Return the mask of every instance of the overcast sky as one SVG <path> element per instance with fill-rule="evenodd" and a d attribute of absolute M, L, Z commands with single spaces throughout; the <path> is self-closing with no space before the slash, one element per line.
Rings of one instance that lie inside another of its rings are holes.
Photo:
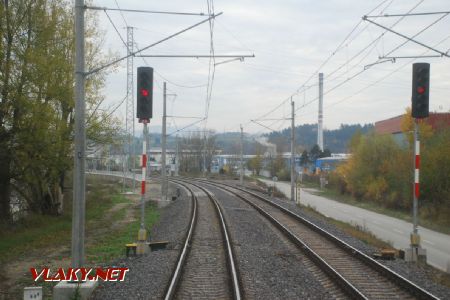
<path fill-rule="evenodd" d="M 296 106 L 296 124 L 317 123 L 318 70 L 324 74 L 324 128 L 336 129 L 340 124 L 369 123 L 402 114 L 410 104 L 412 59 L 403 59 L 378 64 L 363 70 L 406 40 L 389 32 L 379 39 L 384 30 L 365 21 L 360 23 L 362 17 L 377 7 L 370 15 L 406 13 L 415 7 L 413 13 L 426 12 L 450 11 L 450 2 L 446 0 L 365 0 L 305 0 L 277 1 L 271 0 L 249 1 L 215 0 L 214 8 L 215 13 L 224 12 L 214 21 L 213 42 L 216 55 L 227 54 L 247 55 L 256 54 L 254 58 L 217 65 L 215 71 L 207 127 L 218 132 L 239 130 L 239 125 L 243 123 L 245 132 L 257 133 L 269 130 L 251 121 L 260 118 L 292 95 Z M 153 125 L 160 125 L 162 117 L 162 85 L 165 80 L 171 93 L 178 96 L 168 96 L 168 114 L 172 116 L 204 117 L 205 113 L 209 63 L 209 59 L 183 58 L 147 58 L 146 62 L 155 70 L 154 110 Z M 126 23 L 134 28 L 135 43 L 141 48 L 205 19 L 200 16 L 165 15 L 132 13 L 123 13 Z M 205 23 L 181 35 L 145 51 L 146 54 L 205 55 L 210 54 L 210 39 L 209 24 Z M 415 61 L 430 62 L 431 68 L 430 111 L 446 112 L 450 111 L 450 59 L 445 57 L 421 58 Z M 121 8 L 165 11 L 208 13 L 207 1 L 191 1 L 93 0 L 93 5 L 117 8 L 117 3 Z M 379 18 L 373 20 L 394 30 L 408 36 L 413 36 L 444 15 Z M 415 39 L 444 52 L 450 49 L 450 16 L 447 16 L 420 34 Z M 105 108 L 119 103 L 126 93 L 126 64 L 124 61 L 113 75 L 108 75 Z M 104 12 L 100 11 L 98 15 L 101 27 L 105 32 L 104 53 L 112 51 L 120 55 L 126 54 L 126 49 Z M 388 56 L 436 55 L 437 53 L 409 41 Z M 290 116 L 290 103 L 287 101 L 262 119 L 282 119 Z M 125 23 L 120 13 L 111 11 L 109 15 L 122 36 L 126 39 Z M 270 121 L 261 120 L 262 124 L 275 130 L 289 126 L 290 120 Z M 170 128 L 182 128 L 196 119 L 168 118 Z M 134 58 L 135 67 L 147 65 L 142 58 Z M 125 117 L 125 104 L 116 113 L 123 121 Z M 337 47 L 355 29 L 342 46 L 333 54 Z M 331 56 L 330 60 L 319 70 L 319 66 Z M 227 59 L 216 58 L 216 64 Z M 352 79 L 348 80 L 360 71 L 364 71 Z"/>

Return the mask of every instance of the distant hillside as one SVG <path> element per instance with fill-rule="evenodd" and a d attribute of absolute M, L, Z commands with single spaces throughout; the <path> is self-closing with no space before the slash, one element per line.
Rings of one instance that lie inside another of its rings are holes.
<path fill-rule="evenodd" d="M 337 153 L 347 152 L 347 146 L 349 141 L 357 130 L 364 134 L 373 129 L 373 124 L 367 124 L 363 125 L 357 124 L 352 125 L 342 124 L 339 129 L 333 130 L 324 130 L 324 146 L 332 152 Z M 215 144 L 218 149 L 222 150 L 222 154 L 236 154 L 240 153 L 240 132 L 226 132 L 215 134 Z M 300 148 L 309 150 L 317 143 L 317 124 L 307 124 L 296 127 L 296 146 Z M 286 152 L 290 151 L 290 127 L 283 130 L 269 133 L 265 135 L 268 139 L 268 142 L 275 144 L 278 151 Z M 258 143 L 254 135 L 244 133 L 244 154 L 255 154 L 258 148 L 264 152 L 265 147 Z M 161 147 L 161 133 L 150 133 L 150 147 Z M 136 154 L 140 154 L 142 146 L 142 136 L 135 138 L 134 149 Z M 167 138 L 168 149 L 176 149 L 176 137 L 172 135 Z M 181 134 L 180 141 L 184 138 Z"/>
<path fill-rule="evenodd" d="M 358 130 L 363 134 L 373 129 L 373 124 L 363 124 L 365 125 L 356 124 L 350 125 L 342 123 L 339 129 L 331 130 L 324 130 L 324 148 L 328 149 L 333 153 L 340 153 L 347 152 L 347 146 L 351 138 Z M 311 149 L 317 142 L 317 124 L 304 124 L 306 125 L 297 126 L 295 132 L 296 147 L 297 146 L 304 149 Z M 290 139 L 291 129 L 287 128 L 280 131 L 272 132 L 266 135 L 271 143 L 277 144 L 277 150 L 285 152 L 290 151 Z"/>
<path fill-rule="evenodd" d="M 222 150 L 224 154 L 236 154 L 240 153 L 240 132 L 227 132 L 225 133 L 220 133 L 216 134 L 215 139 L 216 144 L 217 148 Z M 258 146 L 254 136 L 244 133 L 244 154 L 255 154 Z"/>

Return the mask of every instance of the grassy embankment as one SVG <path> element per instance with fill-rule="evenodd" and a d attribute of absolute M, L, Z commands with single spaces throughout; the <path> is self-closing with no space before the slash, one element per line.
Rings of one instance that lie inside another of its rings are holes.
<path fill-rule="evenodd" d="M 21 298 L 23 294 L 23 287 L 34 285 L 29 269 L 30 267 L 41 268 L 45 266 L 53 268 L 61 267 L 66 268 L 70 266 L 71 222 L 72 206 L 71 199 L 67 199 L 63 215 L 58 217 L 37 215 L 31 215 L 13 226 L 0 226 L 0 264 L 7 274 L 0 280 L 2 284 L 0 288 L 6 294 L 7 298 Z M 126 198 L 120 194 L 120 184 L 114 181 L 107 181 L 94 178 L 89 178 L 87 186 L 86 209 L 86 241 L 85 245 L 86 257 L 86 266 L 94 267 L 108 263 L 125 254 L 125 244 L 135 240 L 139 227 L 139 207 L 136 200 Z M 155 223 L 159 216 L 155 206 L 146 205 L 146 225 L 149 229 Z M 53 283 L 37 282 L 44 287 L 44 294 L 46 298 L 51 294 Z M 71 189 L 65 194 L 71 198 Z"/>

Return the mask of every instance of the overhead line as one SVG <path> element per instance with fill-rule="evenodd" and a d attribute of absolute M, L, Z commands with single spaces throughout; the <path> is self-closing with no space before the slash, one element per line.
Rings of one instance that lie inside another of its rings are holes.
<path fill-rule="evenodd" d="M 256 120 L 252 120 L 250 121 L 256 124 L 272 131 L 277 131 L 275 130 L 274 129 L 267 126 L 256 121 Z"/>
<path fill-rule="evenodd" d="M 369 15 L 365 16 L 368 18 L 372 18 L 387 17 L 396 17 L 405 16 L 403 17 L 412 16 L 419 16 L 428 15 L 445 14 L 449 14 L 450 12 L 450 11 L 442 11 L 440 12 L 430 12 L 416 13 L 398 14 L 386 14 L 373 16 Z"/>
<path fill-rule="evenodd" d="M 105 13 L 108 19 L 112 25 L 116 32 L 119 36 L 121 40 L 122 41 L 126 48 L 128 48 L 127 44 L 126 43 L 120 33 L 112 20 L 106 10 L 104 10 Z"/>
<path fill-rule="evenodd" d="M 254 54 L 250 55 L 199 55 L 191 54 L 181 55 L 161 54 L 149 55 L 143 54 L 141 55 L 136 55 L 136 57 L 145 57 L 174 58 L 242 58 L 255 57 L 255 55 Z"/>
<path fill-rule="evenodd" d="M 141 52 L 168 40 L 185 32 L 204 23 L 209 21 L 212 17 L 213 18 L 217 17 L 224 13 L 221 12 L 197 23 L 164 38 L 141 49 L 141 50 L 133 52 L 125 56 L 108 63 L 104 65 L 88 71 L 89 72 L 85 72 L 85 75 L 90 75 L 108 67 L 109 67 L 131 56 L 133 56 Z"/>
<path fill-rule="evenodd" d="M 380 39 L 384 36 L 387 31 L 386 31 L 381 34 L 374 40 L 361 50 L 349 60 L 345 63 L 339 66 L 339 67 L 327 74 L 327 76 L 331 77 L 334 74 L 340 70 L 344 67 L 351 61 L 352 61 L 361 54 L 374 44 L 378 43 Z M 412 11 L 420 5 L 424 0 L 421 0 L 408 11 L 408 13 Z M 392 28 L 395 26 L 405 18 L 403 16 L 388 28 Z"/>
<path fill-rule="evenodd" d="M 450 12 L 449 12 L 447 13 L 446 13 L 442 16 L 415 34 L 412 38 L 414 38 L 426 30 L 433 26 L 444 18 L 450 14 Z M 384 56 L 379 58 L 387 58 L 386 56 L 390 55 L 391 54 L 398 49 L 410 41 L 408 40 L 407 40 L 402 43 L 387 53 L 383 55 Z"/>
<path fill-rule="evenodd" d="M 207 84 L 193 85 L 191 86 L 179 84 L 167 79 L 167 78 L 162 75 L 162 74 L 155 70 L 155 74 L 156 72 L 158 76 L 159 76 L 164 80 L 172 84 L 173 85 L 183 88 L 189 88 L 187 89 L 194 88 L 199 88 L 207 86 L 205 85 Z"/>
<path fill-rule="evenodd" d="M 331 59 L 341 48 L 341 47 L 349 38 L 362 22 L 362 20 L 360 20 L 352 29 L 349 34 L 347 34 L 343 41 L 339 44 L 329 57 L 323 62 L 322 63 L 318 69 L 314 72 L 308 78 L 296 91 L 290 95 L 285 99 L 278 105 L 273 109 L 267 113 L 255 119 L 263 118 L 280 107 L 294 96 L 304 90 L 306 85 L 320 70 L 322 68 L 328 63 Z M 385 0 L 381 2 L 367 14 L 370 14 L 381 6 L 389 0 Z M 392 2 L 388 4 L 390 5 L 393 2 L 391 1 Z"/>
<path fill-rule="evenodd" d="M 363 19 L 369 22 L 386 30 L 397 35 L 406 39 L 412 42 L 422 46 L 440 54 L 443 56 L 450 57 L 447 53 L 443 52 L 440 51 L 421 42 L 415 40 L 411 37 L 409 37 L 401 33 L 395 31 L 382 25 L 377 23 L 370 20 L 365 16 L 364 15 Z M 439 20 L 442 19 L 441 17 Z M 446 16 L 445 14 L 444 18 Z"/>
<path fill-rule="evenodd" d="M 379 79 L 374 82 L 367 85 L 363 88 L 353 94 L 342 99 L 327 106 L 328 107 L 330 107 L 342 102 L 343 102 L 351 98 L 365 90 L 382 81 L 399 71 L 403 68 L 409 65 L 416 60 L 417 60 L 417 58 L 413 58 L 406 63 L 401 66 L 388 74 Z M 441 44 L 450 38 L 449 34 L 448 36 L 434 45 L 435 47 Z M 422 55 L 423 55 L 430 51 L 431 50 L 427 50 L 422 53 Z"/>
<path fill-rule="evenodd" d="M 183 131 L 183 130 L 193 126 L 196 124 L 197 124 L 203 121 L 204 119 L 203 117 L 202 119 L 194 122 L 184 127 L 173 132 L 169 134 L 166 135 L 169 136 L 181 131 Z"/>
<path fill-rule="evenodd" d="M 196 16 L 207 16 L 212 17 L 212 15 L 208 15 L 203 13 L 193 13 L 181 12 L 161 11 L 146 10 L 130 9 L 113 8 L 94 6 L 90 6 L 86 5 L 85 4 L 84 9 L 99 10 L 108 10 L 112 11 L 129 12 L 140 13 L 161 14 L 179 15 Z"/>
<path fill-rule="evenodd" d="M 414 58 L 388 74 L 377 80 L 367 85 L 363 88 L 359 90 L 351 95 L 343 98 L 342 99 L 327 106 L 325 107 L 329 107 L 334 106 L 351 98 L 355 96 L 365 90 L 379 83 L 392 75 L 408 65 L 412 62 L 418 59 Z M 450 35 L 440 41 L 436 44 L 434 45 L 435 47 L 441 44 L 447 40 L 450 39 Z M 308 104 L 318 99 L 319 98 L 315 98 L 308 102 Z M 425 54 L 431 50 L 427 50 L 422 53 L 422 55 Z M 329 90 L 325 93 L 327 93 L 331 92 L 331 90 Z M 356 77 L 357 73 L 352 77 Z M 304 115 L 306 114 L 301 114 L 298 116 Z M 345 83 L 344 81 L 341 85 Z"/>
<path fill-rule="evenodd" d="M 199 85 L 189 86 L 176 83 L 170 80 L 165 77 L 160 73 L 156 70 L 154 70 L 155 73 L 164 80 L 169 83 L 175 86 L 177 86 L 183 88 L 198 88 L 206 86 L 204 85 L 206 84 Z M 151 66 L 150 65 L 147 61 L 144 56 L 135 56 L 142 58 L 142 59 L 147 66 Z M 139 45 L 135 41 L 135 45 L 137 49 L 139 49 Z M 158 86 L 162 91 L 162 87 L 158 85 Z M 168 90 L 170 90 L 169 88 Z"/>
<path fill-rule="evenodd" d="M 130 27 L 128 25 L 128 23 L 127 23 L 122 11 L 120 10 L 120 13 L 122 18 L 124 22 L 126 27 Z M 120 6 L 119 5 L 117 0 L 114 0 L 118 9 L 120 9 Z"/>

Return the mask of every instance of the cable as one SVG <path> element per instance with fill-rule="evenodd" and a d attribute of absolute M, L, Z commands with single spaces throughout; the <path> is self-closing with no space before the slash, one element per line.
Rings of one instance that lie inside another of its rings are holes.
<path fill-rule="evenodd" d="M 214 81 L 215 73 L 215 68 L 214 45 L 214 21 L 210 19 L 209 21 L 210 33 L 210 50 L 211 58 L 209 59 L 208 76 L 207 90 L 205 108 L 205 116 L 204 129 L 206 130 L 207 123 L 208 119 L 210 103 L 212 94 L 212 90 Z M 213 0 L 207 0 L 208 14 L 214 13 L 214 5 Z"/>
<path fill-rule="evenodd" d="M 122 11 L 119 5 L 117 0 L 114 0 L 116 5 L 119 10 L 121 15 L 126 27 L 129 27 L 127 22 L 126 21 L 126 20 Z"/>
<path fill-rule="evenodd" d="M 109 118 L 118 108 L 122 105 L 127 98 L 127 94 L 116 107 L 105 117 L 105 119 Z"/>
<path fill-rule="evenodd" d="M 367 85 L 361 89 L 351 95 L 341 99 L 327 106 L 326 107 L 326 108 L 334 106 L 351 98 L 357 95 L 363 91 L 371 87 L 384 80 L 405 67 L 409 65 L 413 62 L 417 60 L 417 58 L 416 58 L 409 60 L 409 61 L 385 76 Z M 450 39 L 450 35 L 433 46 L 435 47 L 446 41 L 448 39 Z M 427 50 L 420 54 L 423 55 L 430 51 L 431 50 Z"/>
<path fill-rule="evenodd" d="M 396 73 L 413 62 L 417 60 L 417 58 L 416 58 L 409 60 L 409 61 L 398 68 L 392 71 L 388 74 L 377 80 L 367 85 L 351 95 L 343 98 L 325 107 L 328 108 L 334 106 L 351 98 L 359 94 L 365 90 L 377 84 Z M 363 70 L 352 76 L 352 78 L 340 83 L 340 84 L 325 92 L 324 95 L 327 94 L 345 83 L 355 77 L 362 73 L 362 72 L 366 70 Z M 433 46 L 435 47 L 439 45 L 449 39 L 450 39 L 450 35 Z M 310 101 L 305 105 L 301 106 L 303 107 L 313 102 L 319 98 L 317 97 Z M 431 50 L 427 50 L 420 54 L 423 55 L 430 51 Z M 307 115 L 310 113 L 305 113 L 304 114 L 300 114 L 297 116 Z"/>
<path fill-rule="evenodd" d="M 206 85 L 207 84 L 195 85 L 186 85 L 177 83 L 172 81 L 168 79 L 159 72 L 155 70 L 154 71 L 160 78 L 169 83 L 175 86 L 188 89 L 205 87 Z M 141 56 L 142 59 L 147 66 L 150 66 L 145 58 Z M 139 50 L 139 47 L 136 41 L 135 43 L 136 49 Z M 160 86 L 159 87 L 162 91 L 162 87 Z M 174 90 L 173 92 L 175 92 Z"/>
<path fill-rule="evenodd" d="M 116 32 L 119 36 L 121 40 L 125 46 L 127 49 L 128 47 L 126 43 L 120 33 L 116 27 L 114 23 L 110 17 L 106 10 L 104 10 L 105 13 L 109 20 Z"/>
<path fill-rule="evenodd" d="M 316 71 L 312 73 L 302 85 L 293 93 L 288 97 L 286 98 L 273 109 L 267 113 L 255 119 L 256 120 L 263 118 L 277 109 L 281 106 L 286 102 L 291 99 L 291 97 L 296 95 L 305 90 L 305 88 L 308 82 L 327 64 L 336 53 L 341 50 L 342 46 L 351 36 L 363 21 L 362 18 L 352 29 L 349 34 L 347 34 L 343 41 L 339 43 L 335 50 L 331 53 L 329 57 L 323 61 Z M 370 14 L 381 6 L 389 0 L 385 0 L 381 2 L 367 14 Z M 391 0 L 391 2 L 382 10 L 384 10 L 392 4 L 393 0 Z M 347 62 L 348 64 L 351 60 Z M 423 1 L 425 0 L 421 0 L 421 2 Z M 359 34 L 362 32 L 358 33 Z"/>
<path fill-rule="evenodd" d="M 169 136 L 188 128 L 194 126 L 194 125 L 204 121 L 204 119 L 200 119 L 202 120 L 198 120 L 184 127 L 173 132 L 169 134 L 166 135 Z"/>
<path fill-rule="evenodd" d="M 229 34 L 240 44 L 242 45 L 244 50 L 246 50 L 250 52 L 255 52 L 251 50 L 250 49 L 247 45 L 246 45 L 233 34 L 232 31 L 227 28 L 223 23 L 216 20 L 217 23 L 225 29 L 228 33 Z"/>
<path fill-rule="evenodd" d="M 207 86 L 207 84 L 193 85 L 187 85 L 176 83 L 168 79 L 160 73 L 159 72 L 155 70 L 155 73 L 164 80 L 170 83 L 175 86 L 188 89 L 197 88 L 199 88 Z"/>
<path fill-rule="evenodd" d="M 336 73 L 344 67 L 345 67 L 347 63 L 349 63 L 355 59 L 370 47 L 377 44 L 380 40 L 387 32 L 387 30 L 386 30 L 381 34 L 374 40 L 361 50 L 355 55 L 347 62 L 341 65 L 337 68 L 328 74 L 329 77 Z M 391 29 L 404 19 L 407 16 L 403 16 L 395 22 L 388 28 Z M 411 12 L 419 6 L 425 0 L 420 0 L 417 4 L 412 7 L 407 13 Z"/>
<path fill-rule="evenodd" d="M 351 80 L 368 70 L 370 68 L 365 68 L 338 84 L 333 87 L 325 92 L 324 92 L 323 96 L 329 93 L 338 88 L 346 83 Z M 303 105 L 297 108 L 295 111 L 297 111 L 302 108 L 314 102 L 319 98 L 317 97 L 314 98 Z M 420 5 L 424 0 L 421 0 L 412 8 L 407 12 L 409 13 Z M 369 46 L 373 44 L 374 42 L 379 40 L 387 31 L 386 31 L 380 35 L 376 40 L 371 42 Z M 406 17 L 402 17 L 389 28 L 391 28 L 396 25 L 402 20 Z M 360 55 L 361 53 L 369 47 L 367 45 L 362 51 L 358 52 L 358 54 L 352 58 L 352 59 Z M 339 68 L 329 74 L 333 74 L 343 67 L 343 65 L 342 64 Z"/>
<path fill-rule="evenodd" d="M 412 39 L 416 37 L 426 30 L 433 26 L 444 18 L 450 14 L 448 12 L 437 19 L 429 25 L 424 28 L 411 37 L 411 39 Z M 387 56 L 391 54 L 398 49 L 410 41 L 411 40 L 407 40 L 405 41 L 390 51 L 383 56 Z"/>

